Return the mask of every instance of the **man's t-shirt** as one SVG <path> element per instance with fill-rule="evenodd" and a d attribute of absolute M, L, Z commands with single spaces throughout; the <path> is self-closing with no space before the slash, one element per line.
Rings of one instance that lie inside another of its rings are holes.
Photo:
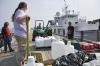
<path fill-rule="evenodd" d="M 3 27 L 2 29 L 2 33 L 3 37 L 7 37 L 11 36 L 11 35 L 10 31 L 8 27 Z"/>
<path fill-rule="evenodd" d="M 74 27 L 72 26 L 68 26 L 68 34 L 73 34 L 74 32 Z"/>

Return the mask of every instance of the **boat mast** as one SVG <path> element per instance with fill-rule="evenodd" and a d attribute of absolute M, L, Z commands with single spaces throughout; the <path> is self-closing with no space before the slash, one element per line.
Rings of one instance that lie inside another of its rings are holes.
<path fill-rule="evenodd" d="M 66 3 L 66 0 L 64 0 L 65 7 L 68 7 L 67 3 L 69 2 Z"/>
<path fill-rule="evenodd" d="M 64 7 L 65 5 L 64 9 L 64 13 L 67 14 L 68 14 L 68 9 L 67 11 L 68 7 L 68 3 L 69 5 L 68 0 L 66 3 L 66 0 L 64 0 Z"/>

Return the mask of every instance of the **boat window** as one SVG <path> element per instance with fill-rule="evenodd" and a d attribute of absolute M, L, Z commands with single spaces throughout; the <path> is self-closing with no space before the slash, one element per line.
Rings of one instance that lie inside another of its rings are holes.
<path fill-rule="evenodd" d="M 88 21 L 88 24 L 95 24 L 97 22 Z"/>
<path fill-rule="evenodd" d="M 55 21 L 58 22 L 58 20 Z"/>
<path fill-rule="evenodd" d="M 91 24 L 91 21 L 88 21 L 88 24 Z"/>
<path fill-rule="evenodd" d="M 58 34 L 60 34 L 60 29 L 58 29 Z"/>
<path fill-rule="evenodd" d="M 66 21 L 65 24 L 67 24 Z"/>
<path fill-rule="evenodd" d="M 63 29 L 63 36 L 65 36 L 65 29 Z"/>
<path fill-rule="evenodd" d="M 56 33 L 56 29 L 54 29 L 54 33 Z"/>
<path fill-rule="evenodd" d="M 78 22 L 75 22 L 75 24 L 78 24 Z"/>
<path fill-rule="evenodd" d="M 68 15 L 68 18 L 72 18 L 76 16 L 73 15 Z"/>
<path fill-rule="evenodd" d="M 57 18 L 60 19 L 60 17 Z"/>

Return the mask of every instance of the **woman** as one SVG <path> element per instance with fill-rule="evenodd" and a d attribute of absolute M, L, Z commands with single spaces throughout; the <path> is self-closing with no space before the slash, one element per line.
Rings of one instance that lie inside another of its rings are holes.
<path fill-rule="evenodd" d="M 12 16 L 12 20 L 14 23 L 14 34 L 16 39 L 18 43 L 18 52 L 16 57 L 18 58 L 16 58 L 19 65 L 21 66 L 21 65 L 23 61 L 24 56 L 25 58 L 25 50 L 26 36 L 26 18 L 27 18 L 31 19 L 27 16 L 26 10 L 27 12 L 27 4 L 24 2 L 20 2 L 13 15 Z"/>

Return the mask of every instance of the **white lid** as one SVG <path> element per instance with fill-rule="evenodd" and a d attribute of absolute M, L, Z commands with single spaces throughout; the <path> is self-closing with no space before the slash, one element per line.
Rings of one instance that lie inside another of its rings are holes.
<path fill-rule="evenodd" d="M 28 63 L 32 62 L 35 63 L 35 59 L 34 56 L 29 56 L 28 59 Z"/>
<path fill-rule="evenodd" d="M 69 41 L 68 40 L 67 45 L 71 45 L 71 41 Z"/>

